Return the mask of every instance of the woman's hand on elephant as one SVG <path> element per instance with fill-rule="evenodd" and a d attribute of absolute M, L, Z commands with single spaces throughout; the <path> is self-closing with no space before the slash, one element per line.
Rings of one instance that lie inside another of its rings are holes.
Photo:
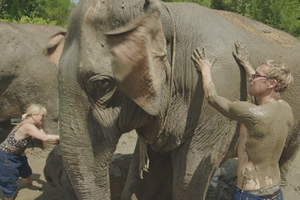
<path fill-rule="evenodd" d="M 201 48 L 196 48 L 198 49 L 195 49 L 192 56 L 192 60 L 193 60 L 197 69 L 201 72 L 206 69 L 211 70 L 212 67 L 216 60 L 212 63 L 209 61 L 210 60 L 206 57 L 205 48 L 199 49 Z"/>
<path fill-rule="evenodd" d="M 235 47 L 236 51 L 232 53 L 234 57 L 238 63 L 244 66 L 249 64 L 249 56 L 248 52 L 245 48 L 243 44 L 241 42 L 237 41 L 236 43 L 235 41 Z"/>
<path fill-rule="evenodd" d="M 47 142 L 50 144 L 55 145 L 57 145 L 61 142 L 58 140 L 54 141 Z"/>

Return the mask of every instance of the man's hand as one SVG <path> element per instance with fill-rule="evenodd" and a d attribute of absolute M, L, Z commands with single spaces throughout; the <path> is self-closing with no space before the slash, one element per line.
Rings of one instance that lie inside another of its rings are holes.
<path fill-rule="evenodd" d="M 236 43 L 235 41 L 235 46 L 236 50 L 237 51 L 233 52 L 232 53 L 234 57 L 238 63 L 244 66 L 249 64 L 250 63 L 249 60 L 249 56 L 248 52 L 245 48 L 241 42 L 237 41 Z"/>
<path fill-rule="evenodd" d="M 211 75 L 211 69 L 216 60 L 212 63 L 210 62 L 206 56 L 204 48 L 200 49 L 201 48 L 197 48 L 193 53 L 192 58 L 195 64 L 195 67 L 201 72 L 202 76 L 202 80 L 205 98 L 208 99 L 209 97 L 217 94 L 216 91 Z"/>
<path fill-rule="evenodd" d="M 192 59 L 194 62 L 197 69 L 201 72 L 203 72 L 203 70 L 207 70 L 205 69 L 211 70 L 212 67 L 216 60 L 212 63 L 210 62 L 206 56 L 205 50 L 203 47 L 202 49 L 198 48 L 195 50 L 194 51 L 192 57 Z"/>
<path fill-rule="evenodd" d="M 255 73 L 255 71 L 252 66 L 249 60 L 249 56 L 248 52 L 245 48 L 241 42 L 235 42 L 235 44 L 236 52 L 232 52 L 233 55 L 238 64 L 242 65 L 244 68 L 246 72 L 248 78 L 250 77 L 252 76 L 250 75 Z"/>

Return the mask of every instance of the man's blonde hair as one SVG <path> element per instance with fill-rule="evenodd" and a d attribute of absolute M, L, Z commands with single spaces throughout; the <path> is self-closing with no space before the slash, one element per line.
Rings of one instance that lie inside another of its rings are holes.
<path fill-rule="evenodd" d="M 276 80 L 277 80 L 277 84 L 275 87 L 275 92 L 279 93 L 280 95 L 288 89 L 293 81 L 293 77 L 290 70 L 289 69 L 285 64 L 271 60 L 267 60 L 265 63 L 268 67 L 269 65 L 269 69 L 267 69 L 267 76 Z"/>
<path fill-rule="evenodd" d="M 42 106 L 39 104 L 31 104 L 27 109 L 25 114 L 22 115 L 22 120 L 23 120 L 30 116 L 34 114 L 38 114 L 42 111 L 45 116 L 47 113 L 47 112 L 46 108 Z"/>

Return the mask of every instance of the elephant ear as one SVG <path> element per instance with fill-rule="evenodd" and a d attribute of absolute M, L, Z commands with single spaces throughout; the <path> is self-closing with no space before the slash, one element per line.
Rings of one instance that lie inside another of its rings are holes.
<path fill-rule="evenodd" d="M 136 19 L 124 26 L 107 33 L 106 33 L 108 41 L 112 46 L 111 52 L 113 56 L 112 59 L 112 70 L 116 79 L 118 84 L 118 88 L 143 109 L 143 110 L 152 115 L 157 115 L 164 110 L 169 97 L 168 79 L 170 72 L 170 66 L 166 56 L 166 41 L 163 33 L 160 15 L 161 4 L 156 0 L 154 3 L 150 2 L 143 17 Z"/>
<path fill-rule="evenodd" d="M 64 45 L 65 37 L 66 32 L 59 32 L 48 39 L 47 45 L 45 49 L 44 50 L 44 55 L 47 56 L 48 56 L 48 61 L 52 63 L 56 64 L 57 68 L 59 63 L 59 62 L 63 49 Z"/>

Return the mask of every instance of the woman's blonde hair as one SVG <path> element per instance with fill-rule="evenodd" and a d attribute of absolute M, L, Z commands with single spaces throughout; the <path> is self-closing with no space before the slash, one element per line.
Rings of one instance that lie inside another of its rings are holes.
<path fill-rule="evenodd" d="M 280 95 L 288 89 L 293 81 L 293 77 L 290 70 L 289 69 L 285 64 L 272 60 L 268 60 L 264 63 L 269 66 L 269 69 L 267 71 L 267 76 L 276 80 L 277 80 L 277 84 L 275 87 L 275 92 L 279 93 L 280 94 L 279 97 L 280 99 Z"/>
<path fill-rule="evenodd" d="M 45 116 L 47 113 L 47 112 L 46 108 L 42 106 L 39 104 L 31 104 L 27 109 L 25 114 L 22 115 L 22 120 L 23 120 L 30 116 L 34 114 L 37 114 L 41 112 L 42 111 Z"/>

